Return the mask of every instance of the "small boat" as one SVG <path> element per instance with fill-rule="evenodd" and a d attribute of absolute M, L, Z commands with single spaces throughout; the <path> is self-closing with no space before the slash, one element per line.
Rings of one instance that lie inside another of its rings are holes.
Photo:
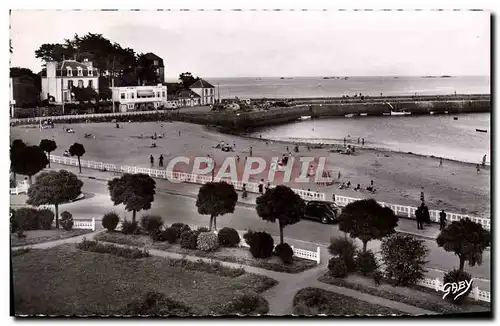
<path fill-rule="evenodd" d="M 454 120 L 458 120 L 458 117 L 453 117 Z"/>
<path fill-rule="evenodd" d="M 355 115 L 351 113 L 352 114 L 346 114 L 345 117 L 348 118 L 353 118 Z"/>
<path fill-rule="evenodd" d="M 430 115 L 434 115 L 435 113 L 436 112 L 430 111 Z"/>
<path fill-rule="evenodd" d="M 383 112 L 383 115 L 386 116 L 390 116 L 391 114 L 391 112 Z"/>
<path fill-rule="evenodd" d="M 398 116 L 407 115 L 411 115 L 411 112 L 405 111 L 391 111 L 390 114 L 392 116 Z"/>
<path fill-rule="evenodd" d="M 476 127 L 476 131 L 479 132 L 487 133 L 487 130 L 483 129 L 477 129 Z"/>
<path fill-rule="evenodd" d="M 444 111 L 445 114 L 448 114 L 448 111 Z"/>
<path fill-rule="evenodd" d="M 305 120 L 310 120 L 311 118 L 311 116 L 302 116 L 298 119 L 302 121 Z"/>
<path fill-rule="evenodd" d="M 365 113 L 361 113 L 360 116 L 366 116 L 369 114 Z"/>

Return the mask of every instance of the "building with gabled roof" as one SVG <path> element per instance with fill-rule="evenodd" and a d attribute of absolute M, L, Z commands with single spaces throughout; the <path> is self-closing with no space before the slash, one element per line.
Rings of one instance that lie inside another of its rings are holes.
<path fill-rule="evenodd" d="M 215 88 L 213 85 L 202 79 L 200 79 L 190 86 L 190 89 L 195 93 L 199 95 L 200 99 L 200 104 L 203 105 L 213 105 L 215 102 Z"/>

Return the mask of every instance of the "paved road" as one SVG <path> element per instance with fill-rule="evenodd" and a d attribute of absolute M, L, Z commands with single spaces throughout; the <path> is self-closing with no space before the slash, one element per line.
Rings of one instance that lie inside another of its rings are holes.
<path fill-rule="evenodd" d="M 152 206 L 151 210 L 138 213 L 139 217 L 146 213 L 161 215 L 167 223 L 182 222 L 190 224 L 204 225 L 208 226 L 209 217 L 198 214 L 195 204 L 195 199 L 188 195 L 174 195 L 163 190 L 169 182 L 163 181 L 156 186 L 159 188 Z M 123 218 L 131 219 L 132 213 L 126 211 L 122 205 L 113 207 L 110 200 L 106 182 L 104 181 L 82 178 L 84 185 L 82 191 L 90 196 L 86 199 L 72 203 L 61 205 L 59 212 L 66 210 L 71 212 L 76 219 L 87 219 L 96 218 L 99 222 L 104 213 L 113 210 Z M 304 220 L 294 225 L 287 226 L 284 231 L 285 237 L 295 239 L 294 243 L 304 249 L 314 250 L 317 243 L 323 247 L 328 245 L 331 236 L 343 236 L 336 225 L 325 225 L 311 221 Z M 241 230 L 249 229 L 266 231 L 275 236 L 279 235 L 279 230 L 277 224 L 268 223 L 260 219 L 256 213 L 255 208 L 248 205 L 238 205 L 233 213 L 217 218 L 217 228 L 228 226 Z M 441 277 L 443 271 L 447 271 L 458 265 L 458 259 L 453 254 L 446 252 L 437 246 L 435 240 L 424 240 L 430 251 L 428 257 L 428 277 Z M 470 267 L 466 266 L 466 270 L 476 278 L 475 284 L 485 290 L 490 290 L 490 250 L 483 253 L 483 266 Z M 11 204 L 15 206 L 22 205 L 26 197 L 22 195 L 18 196 L 11 196 Z M 380 241 L 371 241 L 368 245 L 369 249 L 379 251 Z M 95 223 L 100 226 L 101 222 Z"/>

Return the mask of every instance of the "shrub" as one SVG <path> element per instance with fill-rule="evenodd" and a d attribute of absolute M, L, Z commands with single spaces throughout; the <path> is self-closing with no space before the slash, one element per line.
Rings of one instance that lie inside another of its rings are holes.
<path fill-rule="evenodd" d="M 188 249 L 192 249 L 193 250 L 197 249 L 197 243 L 199 234 L 201 234 L 200 232 L 196 231 L 192 231 L 192 232 L 189 238 L 188 243 Z"/>
<path fill-rule="evenodd" d="M 203 232 L 198 235 L 197 242 L 197 249 L 204 251 L 212 251 L 217 249 L 219 245 L 219 243 L 217 235 L 213 233 L 209 232 Z"/>
<path fill-rule="evenodd" d="M 251 235 L 250 240 L 250 250 L 254 258 L 268 258 L 272 256 L 274 244 L 274 241 L 271 235 L 265 232 L 256 232 Z"/>
<path fill-rule="evenodd" d="M 346 277 L 348 273 L 347 266 L 345 262 L 342 258 L 338 257 L 334 257 L 329 260 L 328 267 L 329 271 L 331 275 L 337 278 L 342 278 Z"/>
<path fill-rule="evenodd" d="M 324 290 L 318 288 L 314 288 L 308 287 L 300 290 L 296 293 L 293 299 L 293 305 L 297 313 L 299 314 L 298 310 L 302 310 L 300 314 L 305 314 L 309 315 L 310 309 L 314 309 L 314 314 L 318 314 L 320 308 L 329 305 L 329 298 L 325 295 Z M 298 309 L 300 307 L 303 309 Z"/>
<path fill-rule="evenodd" d="M 114 212 L 109 212 L 104 215 L 102 219 L 102 224 L 104 228 L 111 232 L 115 230 L 119 222 L 119 216 Z"/>
<path fill-rule="evenodd" d="M 166 241 L 166 238 L 164 236 L 164 231 L 158 230 L 156 230 L 150 234 L 151 239 L 155 242 L 162 242 Z"/>
<path fill-rule="evenodd" d="M 224 227 L 219 231 L 218 235 L 218 239 L 219 243 L 221 246 L 230 247 L 235 247 L 239 244 L 240 240 L 240 236 L 236 230 L 232 228 Z"/>
<path fill-rule="evenodd" d="M 191 236 L 193 233 L 193 231 L 186 231 L 182 233 L 180 237 L 180 244 L 181 248 L 188 249 L 193 249 L 189 247 L 190 242 L 189 241 Z"/>
<path fill-rule="evenodd" d="M 470 282 L 471 276 L 469 273 L 455 269 L 444 274 L 443 281 L 444 284 L 451 283 L 457 283 L 461 281 L 465 281 Z M 455 300 L 455 298 L 461 291 L 454 294 L 448 285 L 450 292 L 445 298 L 447 300 L 452 302 L 456 304 L 460 304 L 464 302 L 472 290 L 472 285 L 461 295 Z M 448 289 L 443 289 L 446 290 Z"/>
<path fill-rule="evenodd" d="M 358 252 L 357 257 L 356 264 L 360 273 L 365 276 L 370 274 L 376 270 L 377 270 L 378 266 L 374 253 L 370 250 L 368 250 L 364 252 L 362 251 Z"/>
<path fill-rule="evenodd" d="M 225 315 L 230 314 L 252 315 L 257 314 L 266 314 L 269 310 L 269 304 L 263 297 L 252 291 L 247 291 L 249 292 L 242 293 L 238 295 L 233 299 L 224 305 L 222 310 Z"/>
<path fill-rule="evenodd" d="M 426 263 L 425 258 L 428 252 L 428 251 L 423 240 L 417 239 L 412 236 L 400 234 L 387 238 L 382 241 L 381 250 L 382 258 L 385 264 L 385 275 L 389 280 L 394 281 L 397 286 L 406 286 L 412 284 L 417 284 L 419 280 L 423 279 L 426 271 L 424 267 Z"/>
<path fill-rule="evenodd" d="M 126 220 L 125 219 L 122 223 L 122 233 L 127 234 L 132 234 L 136 233 L 137 230 L 138 232 L 138 223 L 137 221 L 133 222 L 130 222 Z"/>
<path fill-rule="evenodd" d="M 158 230 L 160 230 L 164 223 L 161 216 L 155 215 L 151 215 L 147 214 L 149 215 L 143 215 L 141 218 L 141 224 L 140 224 L 142 229 L 149 234 L 150 234 Z"/>
<path fill-rule="evenodd" d="M 381 271 L 377 270 L 375 271 L 374 271 L 372 276 L 374 281 L 376 285 L 380 285 L 382 280 L 383 280 L 383 273 Z"/>
<path fill-rule="evenodd" d="M 191 230 L 189 226 L 187 224 L 181 223 L 174 223 L 170 226 L 173 228 L 175 228 L 179 229 L 179 238 L 181 234 L 186 231 L 190 231 Z"/>
<path fill-rule="evenodd" d="M 171 244 L 175 244 L 177 242 L 178 236 L 178 229 L 176 228 L 169 227 L 162 232 L 162 237 Z"/>
<path fill-rule="evenodd" d="M 196 261 L 192 261 L 185 259 L 168 259 L 168 265 L 171 267 L 178 267 L 189 270 L 205 272 L 206 273 L 214 274 L 225 277 L 235 278 L 245 274 L 245 270 L 242 268 L 238 268 L 228 267 L 223 265 L 219 262 L 206 262 L 200 259 Z"/>
<path fill-rule="evenodd" d="M 113 245 L 109 244 L 103 244 L 96 241 L 89 241 L 84 239 L 82 242 L 77 244 L 77 248 L 81 249 L 81 250 L 99 253 L 103 253 L 110 254 L 122 257 L 135 259 L 139 258 L 148 257 L 150 256 L 146 250 L 142 251 L 136 248 L 126 248 Z"/>
<path fill-rule="evenodd" d="M 354 272 L 356 269 L 356 265 L 354 256 L 355 256 L 357 248 L 355 242 L 350 238 L 339 237 L 330 239 L 330 244 L 328 248 L 329 253 L 333 255 L 333 256 L 337 256 L 343 260 L 347 268 L 347 272 Z"/>
<path fill-rule="evenodd" d="M 131 315 L 135 316 L 139 315 L 156 316 L 187 316 L 192 315 L 191 310 L 185 305 L 177 301 L 167 297 L 163 293 L 149 291 L 145 294 L 142 299 L 130 302 L 120 313 L 124 315 Z"/>
<path fill-rule="evenodd" d="M 60 223 L 63 229 L 67 231 L 68 231 L 72 230 L 74 223 L 72 216 L 72 214 L 67 211 L 65 211 L 61 213 L 61 218 Z"/>
<path fill-rule="evenodd" d="M 248 230 L 243 236 L 244 239 L 247 244 L 250 245 L 251 239 L 253 235 L 255 232 L 251 230 Z"/>
<path fill-rule="evenodd" d="M 50 230 L 52 226 L 52 224 L 54 220 L 54 214 L 52 210 L 45 208 L 47 209 L 40 209 L 38 212 L 38 218 L 39 228 L 45 230 Z"/>
<path fill-rule="evenodd" d="M 285 243 L 283 244 L 279 244 L 275 247 L 274 252 L 274 254 L 278 256 L 282 261 L 283 263 L 288 264 L 292 263 L 293 259 L 293 250 L 290 245 L 289 245 Z"/>
<path fill-rule="evenodd" d="M 15 223 L 16 227 L 21 228 L 24 230 L 35 230 L 37 229 L 39 225 L 38 220 L 38 210 L 33 208 L 25 207 L 23 207 L 16 210 L 14 215 L 15 217 Z"/>
<path fill-rule="evenodd" d="M 209 232 L 209 229 L 206 227 L 201 227 L 197 228 L 197 231 L 201 233 L 204 232 Z"/>

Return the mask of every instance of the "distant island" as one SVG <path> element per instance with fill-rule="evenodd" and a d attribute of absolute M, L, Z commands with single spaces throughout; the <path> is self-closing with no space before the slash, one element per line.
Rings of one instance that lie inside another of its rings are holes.
<path fill-rule="evenodd" d="M 424 76 L 421 78 L 452 78 L 452 76 L 448 75 L 444 75 L 440 76 Z"/>

